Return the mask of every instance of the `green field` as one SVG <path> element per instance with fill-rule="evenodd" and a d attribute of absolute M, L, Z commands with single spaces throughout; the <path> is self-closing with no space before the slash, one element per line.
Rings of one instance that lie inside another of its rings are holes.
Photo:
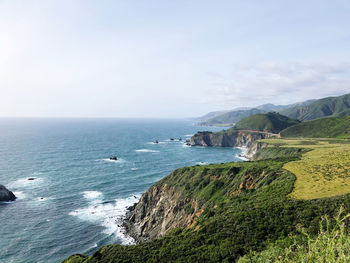
<path fill-rule="evenodd" d="M 303 152 L 301 159 L 284 164 L 283 168 L 293 173 L 297 178 L 292 192 L 289 196 L 299 199 L 310 199 L 321 198 L 340 195 L 350 193 L 350 146 L 349 141 L 333 139 L 268 139 L 262 141 L 272 144 L 287 148 L 301 148 L 312 149 L 304 154 Z"/>

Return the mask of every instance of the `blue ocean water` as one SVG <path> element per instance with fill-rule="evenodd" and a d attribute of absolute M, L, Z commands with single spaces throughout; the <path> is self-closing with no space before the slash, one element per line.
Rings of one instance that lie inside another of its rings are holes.
<path fill-rule="evenodd" d="M 191 122 L 180 120 L 97 119 L 0 119 L 0 182 L 17 195 L 18 201 L 0 204 L 0 262 L 60 262 L 73 253 L 92 253 L 103 245 L 113 243 L 128 244 L 134 241 L 123 232 L 121 222 L 126 212 L 126 208 L 136 202 L 140 196 L 147 188 L 179 167 L 199 164 L 240 161 L 236 156 L 240 153 L 240 149 L 226 148 L 188 147 L 178 140 L 170 141 L 169 138 L 188 138 L 198 130 L 221 130 L 221 128 L 193 126 Z M 108 160 L 111 155 L 117 155 L 119 159 L 115 161 Z M 154 140 L 159 140 L 159 144 L 153 144 Z"/>

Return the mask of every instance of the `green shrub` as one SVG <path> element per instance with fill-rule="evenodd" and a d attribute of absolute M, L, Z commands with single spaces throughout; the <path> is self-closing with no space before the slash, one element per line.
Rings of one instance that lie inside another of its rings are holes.
<path fill-rule="evenodd" d="M 238 260 L 238 263 L 282 262 L 289 263 L 293 262 L 298 263 L 310 262 L 311 263 L 317 262 L 334 263 L 345 263 L 350 262 L 350 234 L 346 226 L 346 222 L 350 215 L 342 216 L 344 209 L 342 206 L 338 213 L 333 220 L 330 220 L 326 214 L 319 223 L 319 232 L 316 236 L 308 233 L 308 230 L 298 225 L 298 229 L 303 239 L 296 238 L 293 244 L 285 248 L 278 246 L 273 246 L 259 253 L 255 252 L 251 252 Z"/>

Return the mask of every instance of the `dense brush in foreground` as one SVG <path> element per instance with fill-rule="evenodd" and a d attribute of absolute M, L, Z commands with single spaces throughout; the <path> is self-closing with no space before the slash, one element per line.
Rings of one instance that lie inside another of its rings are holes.
<path fill-rule="evenodd" d="M 335 223 L 332 228 L 330 222 L 327 216 L 323 217 L 320 225 L 319 234 L 315 236 L 311 236 L 302 228 L 300 228 L 301 237 L 295 239 L 291 246 L 283 247 L 283 244 L 272 246 L 261 252 L 252 252 L 238 260 L 238 263 L 267 263 L 272 262 L 295 263 L 312 262 L 343 263 L 350 262 L 350 236 L 345 224 L 347 222 L 350 215 L 342 216 L 343 208 L 341 208 L 337 216 L 334 219 Z"/>
<path fill-rule="evenodd" d="M 257 252 L 264 251 L 273 244 L 284 244 L 284 248 L 295 240 L 303 240 L 305 235 L 298 230 L 301 226 L 312 240 L 318 232 L 320 223 L 323 215 L 335 216 L 339 208 L 342 204 L 346 213 L 350 212 L 350 195 L 346 195 L 320 199 L 308 200 L 296 200 L 287 196 L 292 192 L 295 179 L 295 175 L 282 168 L 284 164 L 300 158 L 301 151 L 292 151 L 289 157 L 252 162 L 220 164 L 180 168 L 159 182 L 158 186 L 164 185 L 173 191 L 179 193 L 178 198 L 189 198 L 196 201 L 197 208 L 190 205 L 176 208 L 182 213 L 192 216 L 193 220 L 187 224 L 169 231 L 162 237 L 132 246 L 108 245 L 103 247 L 91 256 L 81 255 L 74 255 L 67 259 L 66 263 L 89 262 L 234 262 L 244 255 L 248 255 L 253 251 Z M 328 221 L 330 228 L 337 224 L 334 219 Z M 158 207 L 147 207 L 147 209 L 162 209 Z"/>

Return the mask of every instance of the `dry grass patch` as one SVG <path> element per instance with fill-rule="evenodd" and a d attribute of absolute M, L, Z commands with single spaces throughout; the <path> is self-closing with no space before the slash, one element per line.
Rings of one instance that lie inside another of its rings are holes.
<path fill-rule="evenodd" d="M 313 150 L 303 154 L 301 160 L 286 163 L 283 168 L 295 174 L 297 178 L 295 183 L 293 192 L 289 196 L 299 199 L 313 199 L 340 195 L 350 193 L 350 144 L 338 140 L 334 141 L 327 139 L 271 139 L 263 141 L 278 145 L 281 147 L 289 147 L 308 148 Z"/>

